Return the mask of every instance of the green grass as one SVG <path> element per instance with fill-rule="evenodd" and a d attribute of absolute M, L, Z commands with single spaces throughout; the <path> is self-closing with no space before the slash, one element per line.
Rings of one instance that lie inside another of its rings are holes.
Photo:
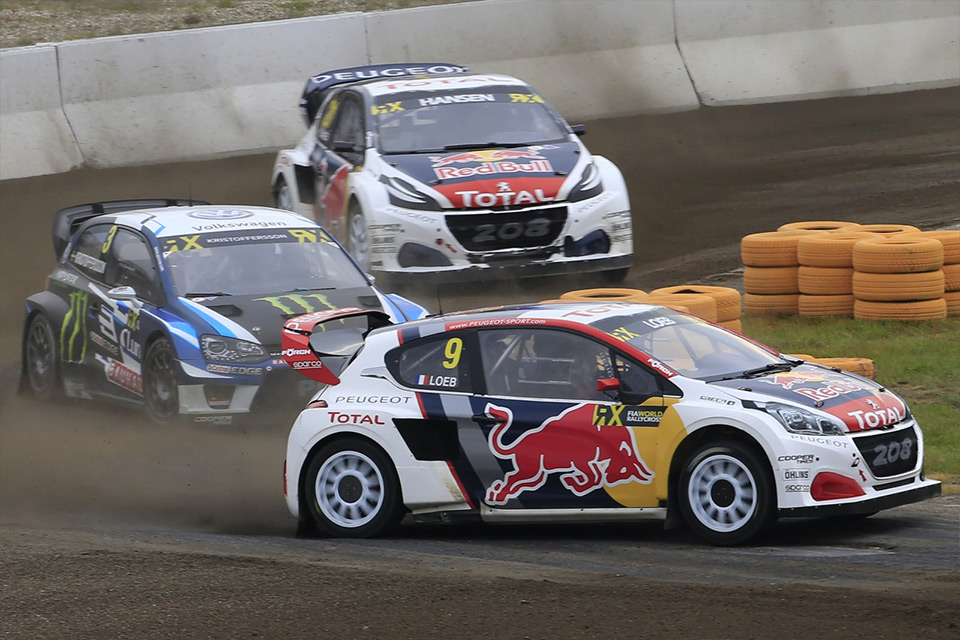
<path fill-rule="evenodd" d="M 743 333 L 782 352 L 807 354 L 817 357 L 855 357 L 872 359 L 876 366 L 876 380 L 905 399 L 923 430 L 926 442 L 926 456 L 925 467 L 928 474 L 945 482 L 944 492 L 960 493 L 960 321 L 955 319 L 921 322 L 876 322 L 847 318 L 743 317 Z"/>

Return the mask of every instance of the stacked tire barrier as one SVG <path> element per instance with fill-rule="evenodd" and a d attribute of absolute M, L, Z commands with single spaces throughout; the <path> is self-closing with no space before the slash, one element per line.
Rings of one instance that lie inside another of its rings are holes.
<path fill-rule="evenodd" d="M 840 233 L 859 227 L 857 223 L 837 221 L 807 221 L 784 224 L 775 231 L 751 234 L 741 239 L 741 256 L 744 266 L 744 311 L 746 315 L 797 315 L 800 311 L 801 296 L 815 294 L 803 292 L 800 287 L 803 264 L 800 258 L 800 243 L 810 238 L 830 233 Z M 842 281 L 837 288 L 843 289 Z M 852 313 L 852 299 L 849 304 Z M 805 281 L 812 282 L 808 276 Z"/>
<path fill-rule="evenodd" d="M 638 289 L 604 288 L 575 290 L 564 293 L 556 300 L 563 301 L 603 300 L 614 301 L 637 302 L 661 305 L 680 311 L 689 313 L 719 324 L 738 332 L 742 329 L 740 317 L 742 304 L 741 295 L 737 289 L 729 287 L 698 285 L 679 285 L 656 289 L 648 293 Z"/>
<path fill-rule="evenodd" d="M 853 291 L 855 299 L 854 317 L 858 319 L 881 320 L 933 320 L 947 317 L 948 307 L 945 297 L 944 242 L 937 237 L 925 237 L 921 234 L 897 233 L 885 237 L 857 242 L 853 252 Z"/>
<path fill-rule="evenodd" d="M 912 225 L 894 224 L 862 224 L 834 221 L 810 221 L 783 225 L 775 231 L 751 234 L 741 239 L 741 255 L 744 266 L 744 314 L 752 315 L 842 316 L 876 320 L 928 320 L 960 315 L 960 230 L 922 231 Z"/>

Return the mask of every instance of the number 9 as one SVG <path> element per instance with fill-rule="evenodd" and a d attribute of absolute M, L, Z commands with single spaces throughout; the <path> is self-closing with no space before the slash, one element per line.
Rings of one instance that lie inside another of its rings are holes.
<path fill-rule="evenodd" d="M 462 350 L 462 339 L 458 338 L 450 338 L 447 342 L 444 349 L 444 354 L 447 359 L 443 361 L 443 367 L 447 369 L 454 369 L 458 366 Z"/>

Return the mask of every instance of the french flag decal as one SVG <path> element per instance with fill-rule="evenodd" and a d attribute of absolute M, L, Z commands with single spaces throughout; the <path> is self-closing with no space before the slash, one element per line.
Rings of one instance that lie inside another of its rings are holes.
<path fill-rule="evenodd" d="M 420 385 L 426 385 L 428 382 L 428 376 L 424 375 L 420 375 L 417 379 L 417 384 Z"/>

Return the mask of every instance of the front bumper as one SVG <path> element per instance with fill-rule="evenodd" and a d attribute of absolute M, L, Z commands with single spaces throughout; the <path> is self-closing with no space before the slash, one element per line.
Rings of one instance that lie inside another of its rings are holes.
<path fill-rule="evenodd" d="M 919 477 L 912 483 L 881 494 L 868 495 L 857 498 L 827 503 L 821 505 L 790 508 L 781 508 L 778 512 L 780 517 L 824 517 L 850 515 L 864 515 L 891 508 L 934 498 L 941 494 L 941 483 L 935 480 L 923 479 Z"/>

